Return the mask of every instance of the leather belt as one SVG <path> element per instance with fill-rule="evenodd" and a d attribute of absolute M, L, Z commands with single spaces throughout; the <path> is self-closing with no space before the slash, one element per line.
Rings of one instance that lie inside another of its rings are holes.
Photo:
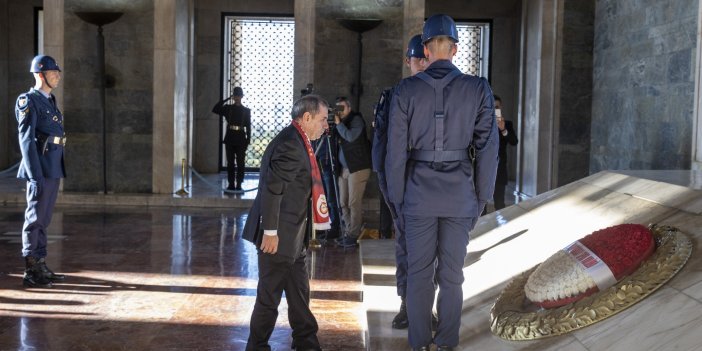
<path fill-rule="evenodd" d="M 47 142 L 50 143 L 58 145 L 65 146 L 66 142 L 66 137 L 50 136 L 47 138 Z"/>
<path fill-rule="evenodd" d="M 240 131 L 238 130 L 243 130 L 243 127 L 235 125 L 230 125 L 227 127 L 231 130 Z"/>

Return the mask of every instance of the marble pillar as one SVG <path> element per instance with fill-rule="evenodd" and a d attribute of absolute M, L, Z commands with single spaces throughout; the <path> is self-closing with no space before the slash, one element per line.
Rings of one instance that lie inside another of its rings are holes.
<path fill-rule="evenodd" d="M 308 83 L 315 83 L 315 77 L 314 61 L 315 53 L 315 43 L 316 33 L 315 29 L 316 17 L 316 0 L 309 0 L 307 1 L 295 1 L 295 52 L 294 65 L 295 69 L 294 76 L 294 96 L 296 100 L 301 95 L 300 91 L 305 88 Z"/>
<path fill-rule="evenodd" d="M 520 86 L 520 140 L 518 151 L 519 166 L 517 184 L 517 190 L 526 195 L 531 197 L 551 189 L 555 186 L 554 172 L 557 168 L 556 148 L 560 94 L 560 55 L 561 45 L 558 34 L 562 25 L 563 0 L 523 1 L 522 18 L 522 54 Z"/>
<path fill-rule="evenodd" d="M 192 0 L 154 0 L 154 85 L 153 108 L 152 193 L 172 193 L 181 188 L 181 161 L 187 159 L 189 154 L 192 100 L 191 77 L 192 46 L 189 44 L 193 37 L 192 12 Z"/>
<path fill-rule="evenodd" d="M 692 140 L 692 158 L 691 169 L 698 170 L 702 170 L 702 109 L 699 104 L 702 104 L 702 97 L 701 99 L 702 89 L 701 85 L 702 83 L 702 1 L 698 3 L 697 14 L 696 49 L 696 55 L 694 71 L 694 94 Z"/>

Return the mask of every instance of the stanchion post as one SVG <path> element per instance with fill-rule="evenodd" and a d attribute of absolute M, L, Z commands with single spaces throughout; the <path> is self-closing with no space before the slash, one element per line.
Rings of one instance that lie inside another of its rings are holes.
<path fill-rule="evenodd" d="M 183 158 L 181 164 L 181 189 L 176 192 L 176 194 L 180 196 L 187 195 L 188 193 L 185 189 L 186 168 L 186 160 L 187 159 Z"/>

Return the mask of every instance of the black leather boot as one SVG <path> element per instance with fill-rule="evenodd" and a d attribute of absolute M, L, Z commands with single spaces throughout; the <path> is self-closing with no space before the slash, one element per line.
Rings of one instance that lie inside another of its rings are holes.
<path fill-rule="evenodd" d="M 409 324 L 406 307 L 406 303 L 404 299 L 403 298 L 401 305 L 400 310 L 396 316 L 394 318 L 392 322 L 392 328 L 395 329 L 407 329 Z"/>
<path fill-rule="evenodd" d="M 39 264 L 44 277 L 52 281 L 53 282 L 59 281 L 63 281 L 65 279 L 65 275 L 61 274 L 56 274 L 48 268 L 45 262 L 45 258 L 42 258 L 38 260 L 38 264 Z"/>
<path fill-rule="evenodd" d="M 23 285 L 27 287 L 34 288 L 51 288 L 52 284 L 50 280 L 46 277 L 42 270 L 38 259 L 34 257 L 25 257 L 25 270 L 23 280 Z"/>

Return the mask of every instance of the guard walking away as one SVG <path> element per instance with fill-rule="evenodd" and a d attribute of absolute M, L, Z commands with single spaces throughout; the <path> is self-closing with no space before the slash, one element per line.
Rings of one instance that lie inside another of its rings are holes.
<path fill-rule="evenodd" d="M 22 233 L 22 255 L 25 260 L 25 271 L 22 283 L 27 287 L 50 288 L 53 282 L 64 280 L 64 275 L 52 272 L 46 265 L 47 247 L 47 229 L 50 223 L 59 188 L 60 180 L 66 176 L 64 162 L 64 148 L 66 140 L 64 130 L 64 119 L 56 104 L 55 97 L 51 92 L 58 86 L 61 78 L 61 69 L 51 56 L 39 55 L 32 60 L 30 71 L 34 75 L 35 85 L 27 92 L 20 95 L 16 101 L 15 112 L 19 130 L 18 135 L 22 158 L 17 177 L 27 181 L 26 190 L 27 205 Z"/>
<path fill-rule="evenodd" d="M 227 190 L 242 190 L 242 185 L 245 173 L 245 158 L 247 149 L 251 139 L 251 116 L 250 109 L 243 106 L 241 101 L 244 95 L 242 87 L 234 87 L 232 96 L 219 102 L 213 107 L 212 112 L 226 119 L 227 123 L 227 129 L 224 140 L 227 162 L 228 185 Z M 234 103 L 225 105 L 225 103 L 233 98 Z"/>
<path fill-rule="evenodd" d="M 407 310 L 409 321 L 409 343 L 414 350 L 429 350 L 433 342 L 441 350 L 452 350 L 458 345 L 460 320 L 463 300 L 462 285 L 464 280 L 463 267 L 470 232 L 484 207 L 493 194 L 497 166 L 498 140 L 492 91 L 487 81 L 483 78 L 463 74 L 450 62 L 456 53 L 458 38 L 455 23 L 451 17 L 444 15 L 433 15 L 425 22 L 422 37 L 429 65 L 425 71 L 400 82 L 393 95 L 390 111 L 386 165 L 389 201 L 401 209 L 405 221 L 408 268 L 407 289 Z M 433 339 L 431 328 L 432 307 L 434 302 L 434 274 L 439 284 L 438 303 L 438 326 Z M 475 149 L 475 164 L 471 163 L 470 146 Z"/>
<path fill-rule="evenodd" d="M 374 131 L 372 151 L 372 158 L 373 170 L 377 172 L 379 189 L 381 193 L 380 218 L 381 235 L 386 222 L 390 221 L 390 227 L 394 222 L 395 232 L 396 278 L 397 293 L 402 301 L 399 312 L 392 321 L 392 327 L 396 329 L 406 329 L 409 324 L 406 309 L 407 265 L 407 254 L 404 224 L 400 208 L 387 201 L 387 181 L 385 173 L 385 164 L 387 148 L 387 129 L 390 105 L 394 88 L 388 88 L 382 92 L 374 112 L 375 118 L 373 123 Z M 427 63 L 422 42 L 421 34 L 417 34 L 410 39 L 405 56 L 405 63 L 413 76 L 425 69 Z"/>

